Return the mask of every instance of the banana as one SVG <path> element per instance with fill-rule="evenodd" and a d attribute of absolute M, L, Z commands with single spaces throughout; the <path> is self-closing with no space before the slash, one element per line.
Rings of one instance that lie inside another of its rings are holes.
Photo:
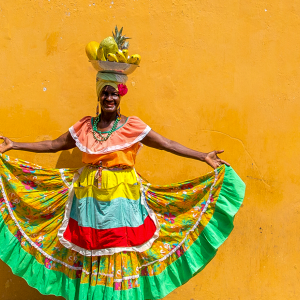
<path fill-rule="evenodd" d="M 127 59 L 128 55 L 128 49 L 123 49 L 122 52 L 123 54 Z"/>
<path fill-rule="evenodd" d="M 117 58 L 120 63 L 127 63 L 127 59 L 126 58 L 122 52 L 121 50 L 117 50 L 119 51 L 115 53 L 117 54 L 115 54 Z"/>
<path fill-rule="evenodd" d="M 97 51 L 97 60 L 106 61 L 104 54 L 103 48 L 100 46 Z"/>
<path fill-rule="evenodd" d="M 130 57 L 132 57 L 136 59 L 135 64 L 138 65 L 139 65 L 141 61 L 141 56 L 139 54 L 135 54 Z"/>
<path fill-rule="evenodd" d="M 115 54 L 109 53 L 108 52 L 107 57 L 108 61 L 113 62 L 118 62 L 118 59 Z"/>
<path fill-rule="evenodd" d="M 141 56 L 137 54 L 133 55 L 132 54 L 128 61 L 129 64 L 134 64 L 139 65 L 141 60 Z"/>
<path fill-rule="evenodd" d="M 131 64 L 135 64 L 136 62 L 136 57 L 133 57 L 133 55 L 129 57 L 131 58 L 128 59 L 128 63 Z"/>

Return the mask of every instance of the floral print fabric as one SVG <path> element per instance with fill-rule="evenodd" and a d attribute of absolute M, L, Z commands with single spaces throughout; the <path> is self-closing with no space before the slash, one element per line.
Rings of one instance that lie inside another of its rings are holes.
<path fill-rule="evenodd" d="M 116 290 L 126 290 L 140 287 L 140 277 L 159 275 L 169 266 L 178 260 L 193 244 L 197 239 L 214 214 L 216 204 L 223 182 L 225 171 L 224 165 L 204 176 L 188 181 L 166 185 L 152 185 L 142 178 L 147 204 L 155 213 L 160 225 L 160 236 L 154 242 L 151 248 L 143 252 L 122 252 L 107 256 L 99 256 L 86 257 L 61 245 L 58 239 L 57 234 L 62 222 L 69 190 L 73 177 L 76 173 L 77 169 L 46 169 L 31 163 L 1 155 L 0 160 L 0 211 L 6 226 L 18 241 L 23 250 L 32 255 L 36 261 L 47 269 L 63 273 L 70 279 L 79 279 L 81 284 L 87 284 L 95 286 L 111 287 Z"/>

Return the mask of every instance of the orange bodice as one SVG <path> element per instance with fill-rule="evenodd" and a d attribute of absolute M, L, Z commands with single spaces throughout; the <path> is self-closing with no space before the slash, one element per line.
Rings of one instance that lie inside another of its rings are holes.
<path fill-rule="evenodd" d="M 102 142 L 97 141 L 94 137 L 91 121 L 91 117 L 87 116 L 79 121 L 69 129 L 72 136 L 76 143 L 76 146 L 83 152 L 82 161 L 87 164 L 97 164 L 101 161 L 103 167 L 112 167 L 118 165 L 123 165 L 133 167 L 135 163 L 136 156 L 142 144 L 140 142 L 149 132 L 152 129 L 137 117 L 128 117 L 126 123 L 118 128 L 106 141 Z"/>
<path fill-rule="evenodd" d="M 141 143 L 136 143 L 131 146 L 131 147 L 126 149 L 113 152 L 104 154 L 90 154 L 83 152 L 82 157 L 82 159 L 83 163 L 90 164 L 97 164 L 101 161 L 102 162 L 102 166 L 107 168 L 112 167 L 118 165 L 124 165 L 132 167 L 135 165 L 135 161 L 137 153 L 141 146 L 142 146 Z"/>

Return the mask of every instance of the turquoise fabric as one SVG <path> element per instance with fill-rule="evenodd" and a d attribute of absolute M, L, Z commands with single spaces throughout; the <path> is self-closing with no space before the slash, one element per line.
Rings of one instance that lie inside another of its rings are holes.
<path fill-rule="evenodd" d="M 73 219 L 77 221 L 79 226 L 86 227 L 90 227 L 96 229 L 107 229 L 125 227 L 137 227 L 145 223 L 144 221 L 148 215 L 146 208 L 142 205 L 140 200 L 132 200 L 120 197 L 109 201 L 99 201 L 91 197 L 79 199 L 74 195 L 70 216 Z"/>

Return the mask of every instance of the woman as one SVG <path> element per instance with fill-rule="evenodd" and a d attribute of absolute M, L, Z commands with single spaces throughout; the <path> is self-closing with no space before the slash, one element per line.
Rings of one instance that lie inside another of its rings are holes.
<path fill-rule="evenodd" d="M 55 152 L 78 147 L 83 153 L 83 161 L 87 166 L 79 170 L 63 169 L 46 169 L 2 155 L 0 162 L 0 210 L 2 214 L 0 244 L 7 245 L 0 258 L 10 265 L 14 273 L 21 276 L 42 293 L 60 295 L 68 299 L 160 299 L 201 271 L 211 259 L 232 230 L 233 217 L 241 205 L 244 194 L 244 184 L 226 162 L 217 156 L 224 151 L 214 151 L 207 153 L 195 151 L 159 135 L 137 117 L 126 117 L 119 114 L 120 98 L 127 93 L 126 76 L 98 72 L 96 81 L 97 93 L 102 113 L 95 118 L 86 117 L 78 122 L 67 132 L 55 140 L 32 143 L 16 143 L 5 137 L 0 137 L 4 141 L 0 146 L 0 152 L 4 153 L 12 149 L 36 152 Z M 134 163 L 141 144 L 185 157 L 207 162 L 215 171 L 194 180 L 163 186 L 151 185 L 135 172 Z M 31 276 L 32 271 L 39 276 Z"/>

